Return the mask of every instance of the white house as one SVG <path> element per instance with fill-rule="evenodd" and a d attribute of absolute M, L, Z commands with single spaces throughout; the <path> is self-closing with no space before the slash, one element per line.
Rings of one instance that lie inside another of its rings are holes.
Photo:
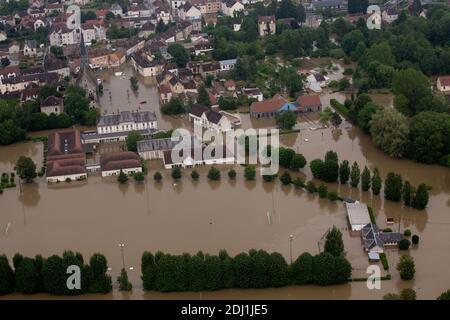
<path fill-rule="evenodd" d="M 43 27 L 45 28 L 46 24 L 44 20 L 39 18 L 35 20 L 33 24 L 35 32 L 38 28 Z"/>
<path fill-rule="evenodd" d="M 102 177 L 113 176 L 119 175 L 121 170 L 126 174 L 130 175 L 137 172 L 142 172 L 142 166 L 139 155 L 135 152 L 126 151 L 122 152 L 116 152 L 112 153 L 102 154 L 100 158 L 100 164 L 102 173 Z"/>
<path fill-rule="evenodd" d="M 40 111 L 45 114 L 50 115 L 51 113 L 58 114 L 59 114 L 64 111 L 63 106 L 63 99 L 58 97 L 52 96 L 50 96 L 45 99 L 42 102 L 40 107 Z"/>
<path fill-rule="evenodd" d="M 237 59 L 230 59 L 228 60 L 223 60 L 219 61 L 220 65 L 220 70 L 223 71 L 228 71 L 232 69 L 235 65 L 237 61 Z"/>
<path fill-rule="evenodd" d="M 160 62 L 155 60 L 151 61 L 145 57 L 138 53 L 136 53 L 131 55 L 131 62 L 134 68 L 141 76 L 146 77 L 150 77 L 155 76 L 161 73 L 163 68 L 163 66 Z"/>
<path fill-rule="evenodd" d="M 189 168 L 201 165 L 227 164 L 231 164 L 235 163 L 235 156 L 231 152 L 227 150 L 225 146 L 214 146 L 210 145 L 206 147 L 185 148 L 185 149 L 181 148 L 178 154 L 172 150 L 164 151 L 163 156 L 164 168 L 169 169 L 176 167 Z M 176 154 L 176 157 L 171 157 Z"/>
<path fill-rule="evenodd" d="M 189 112 L 189 120 L 193 121 L 194 125 L 200 126 L 205 129 L 217 132 L 226 132 L 232 130 L 232 125 L 229 119 L 225 116 L 220 113 L 205 107 L 198 105 L 194 105 Z"/>
<path fill-rule="evenodd" d="M 179 15 L 182 20 L 191 20 L 189 21 L 201 19 L 201 11 L 190 3 L 186 2 L 185 4 L 178 9 Z"/>
<path fill-rule="evenodd" d="M 184 0 L 170 0 L 170 4 L 173 11 L 175 11 L 184 5 L 187 2 Z"/>
<path fill-rule="evenodd" d="M 0 42 L 7 40 L 7 36 L 6 32 L 2 31 L 0 31 Z"/>
<path fill-rule="evenodd" d="M 249 99 L 253 99 L 260 102 L 261 101 L 263 101 L 263 94 L 259 88 L 242 88 L 242 94 L 246 95 Z"/>
<path fill-rule="evenodd" d="M 235 13 L 239 11 L 243 11 L 245 9 L 244 5 L 240 2 L 235 0 L 227 0 L 222 2 L 221 9 L 224 14 L 228 16 L 234 17 Z"/>
<path fill-rule="evenodd" d="M 36 40 L 25 40 L 23 50 L 23 55 L 26 56 L 30 56 L 30 57 L 38 55 L 37 54 L 37 44 Z"/>
<path fill-rule="evenodd" d="M 440 76 L 442 77 L 438 77 L 437 82 L 437 89 L 441 92 L 450 92 L 450 76 Z"/>
<path fill-rule="evenodd" d="M 356 201 L 356 202 L 352 203 L 348 202 L 344 202 L 344 206 L 345 206 L 348 218 L 352 231 L 360 231 L 366 225 L 371 223 L 371 221 L 367 205 Z"/>
<path fill-rule="evenodd" d="M 110 12 L 111 12 L 115 15 L 118 16 L 116 15 L 122 16 L 123 14 L 123 8 L 117 3 L 115 3 L 111 5 Z"/>
<path fill-rule="evenodd" d="M 123 111 L 116 114 L 112 114 L 101 116 L 99 121 L 97 125 L 97 130 L 98 134 L 104 134 L 125 132 L 129 132 L 139 130 L 153 129 L 157 129 L 157 121 L 155 112 L 145 111 Z"/>

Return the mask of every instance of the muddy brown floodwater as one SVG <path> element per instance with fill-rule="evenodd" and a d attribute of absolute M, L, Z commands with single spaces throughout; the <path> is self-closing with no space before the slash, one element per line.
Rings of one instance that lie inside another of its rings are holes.
<path fill-rule="evenodd" d="M 142 252 L 160 250 L 176 254 L 200 250 L 215 254 L 222 248 L 233 254 L 254 248 L 281 252 L 289 262 L 289 234 L 294 235 L 293 250 L 294 258 L 305 251 L 317 253 L 321 245 L 320 238 L 334 224 L 344 231 L 347 255 L 352 264 L 354 277 L 364 276 L 368 263 L 358 238 L 349 235 L 343 206 L 276 183 L 265 183 L 259 178 L 254 182 L 245 182 L 241 174 L 235 182 L 229 182 L 223 167 L 223 181 L 211 183 L 206 180 L 206 167 L 200 168 L 201 180 L 193 184 L 186 171 L 183 180 L 175 185 L 166 170 L 162 184 L 155 184 L 150 177 L 145 184 L 130 183 L 120 187 L 114 179 L 103 179 L 98 176 L 90 176 L 88 181 L 48 186 L 41 177 L 36 183 L 25 185 L 22 196 L 17 188 L 6 190 L 0 197 L 0 235 L 1 251 L 11 257 L 16 252 L 33 256 L 38 253 L 46 256 L 69 249 L 80 251 L 86 258 L 96 251 L 107 255 L 113 278 L 117 276 L 122 264 L 118 243 L 125 243 L 125 259 L 134 288 L 132 294 L 124 296 L 116 290 L 110 295 L 82 296 L 88 298 L 175 299 L 179 298 L 296 299 L 378 299 L 388 292 L 396 292 L 405 287 L 415 287 L 419 298 L 433 299 L 450 287 L 450 276 L 447 271 L 450 267 L 450 171 L 446 168 L 420 164 L 405 160 L 391 159 L 374 147 L 369 137 L 345 123 L 340 131 L 322 130 L 305 130 L 300 134 L 282 135 L 282 144 L 293 148 L 304 154 L 309 161 L 324 154 L 329 149 L 336 150 L 341 158 L 359 162 L 360 166 L 378 167 L 383 177 L 390 171 L 395 171 L 414 184 L 424 182 L 432 186 L 429 205 L 426 211 L 416 211 L 351 188 L 330 184 L 329 188 L 369 203 L 375 208 L 378 224 L 384 229 L 386 216 L 395 218 L 395 229 L 399 228 L 398 221 L 401 216 L 400 230 L 410 229 L 421 238 L 420 246 L 408 252 L 415 258 L 417 273 L 414 281 L 401 281 L 395 267 L 400 255 L 395 249 L 388 252 L 393 281 L 382 281 L 382 290 L 368 290 L 364 282 L 328 287 L 305 286 L 258 290 L 223 290 L 215 292 L 189 293 L 168 293 L 142 292 L 139 266 Z M 0 148 L 0 169 L 10 171 L 19 155 L 26 154 L 40 162 L 41 156 L 41 143 L 26 143 Z M 149 177 L 162 166 L 158 161 L 152 161 Z M 46 298 L 50 296 L 38 294 L 25 298 Z M 19 295 L 9 295 L 5 299 L 24 298 Z M 304 169 L 303 175 L 310 178 L 309 169 Z M 11 223 L 8 234 L 4 233 L 7 223 Z M 266 214 L 270 212 L 270 223 Z"/>

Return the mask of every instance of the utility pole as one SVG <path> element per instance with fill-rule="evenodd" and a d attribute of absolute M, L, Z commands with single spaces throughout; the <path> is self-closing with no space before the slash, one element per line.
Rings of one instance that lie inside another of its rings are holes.
<path fill-rule="evenodd" d="M 125 265 L 124 252 L 124 248 L 125 244 L 124 243 L 120 243 L 118 246 L 119 246 L 121 250 L 122 262 L 124 271 L 125 269 Z"/>
<path fill-rule="evenodd" d="M 289 236 L 290 248 L 290 262 L 292 265 L 293 260 L 292 262 L 292 244 L 294 237 L 292 234 Z"/>

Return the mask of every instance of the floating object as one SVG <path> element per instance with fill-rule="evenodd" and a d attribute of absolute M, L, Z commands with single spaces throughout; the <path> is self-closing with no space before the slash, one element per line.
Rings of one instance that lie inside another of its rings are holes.
<path fill-rule="evenodd" d="M 267 216 L 269 225 L 271 225 L 271 221 L 269 211 L 267 211 Z"/>
<path fill-rule="evenodd" d="M 5 236 L 8 236 L 9 230 L 11 226 L 11 222 L 9 222 L 6 227 L 5 232 Z"/>
<path fill-rule="evenodd" d="M 140 102 L 140 104 L 146 104 L 147 102 L 148 101 L 144 101 Z"/>
<path fill-rule="evenodd" d="M 129 267 L 129 270 L 134 270 L 134 267 Z"/>
<path fill-rule="evenodd" d="M 304 141 L 307 142 L 310 140 L 306 138 L 305 137 Z"/>
<path fill-rule="evenodd" d="M 124 73 L 122 72 L 115 72 L 114 75 L 116 76 L 120 76 Z"/>
<path fill-rule="evenodd" d="M 110 267 L 107 268 L 108 271 L 112 271 L 112 268 Z"/>

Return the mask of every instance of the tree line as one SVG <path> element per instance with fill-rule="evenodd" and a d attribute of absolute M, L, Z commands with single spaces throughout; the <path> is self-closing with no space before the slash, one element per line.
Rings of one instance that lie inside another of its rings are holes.
<path fill-rule="evenodd" d="M 362 171 L 356 161 L 351 166 L 347 160 L 343 160 L 340 165 L 337 153 L 333 151 L 328 151 L 325 155 L 324 160 L 320 159 L 315 159 L 310 162 L 310 168 L 314 178 L 328 182 L 338 182 L 344 185 L 350 183 L 351 187 L 356 188 L 361 185 L 361 191 L 369 191 L 371 188 L 373 195 L 379 195 L 383 185 L 378 168 L 374 168 L 373 173 L 366 165 Z M 429 200 L 428 186 L 422 183 L 415 187 L 411 185 L 409 181 L 403 181 L 401 175 L 391 172 L 389 172 L 386 177 L 384 185 L 384 195 L 385 199 L 398 202 L 403 201 L 404 206 L 409 206 L 421 210 L 425 209 Z"/>
<path fill-rule="evenodd" d="M 177 291 L 210 291 L 228 288 L 238 288 L 242 289 L 255 288 L 282 287 L 282 286 L 311 284 L 324 285 L 340 284 L 349 281 L 351 274 L 351 265 L 343 255 L 334 255 L 326 250 L 314 256 L 308 253 L 303 253 L 290 266 L 280 253 L 269 253 L 263 250 L 250 250 L 248 253 L 244 252 L 231 257 L 225 250 L 221 250 L 218 255 L 205 254 L 201 251 L 194 255 L 186 253 L 179 255 L 172 255 L 159 251 L 155 254 L 146 251 L 142 256 L 141 266 L 143 286 L 145 290 L 151 290 L 164 292 Z"/>
<path fill-rule="evenodd" d="M 110 276 L 106 274 L 107 270 L 107 260 L 104 255 L 97 253 L 92 255 L 89 261 L 89 264 L 85 264 L 83 257 L 79 252 L 75 253 L 71 251 L 65 251 L 62 256 L 54 255 L 47 258 L 38 255 L 33 258 L 29 257 L 25 257 L 20 254 L 15 254 L 12 260 L 14 269 L 11 266 L 6 255 L 0 255 L 0 295 L 16 292 L 26 294 L 43 293 L 41 292 L 57 295 L 78 295 L 86 293 L 109 293 L 112 289 L 112 281 Z M 81 271 L 81 288 L 70 290 L 67 286 L 67 280 L 70 274 L 67 274 L 67 268 L 72 265 L 77 265 Z"/>

